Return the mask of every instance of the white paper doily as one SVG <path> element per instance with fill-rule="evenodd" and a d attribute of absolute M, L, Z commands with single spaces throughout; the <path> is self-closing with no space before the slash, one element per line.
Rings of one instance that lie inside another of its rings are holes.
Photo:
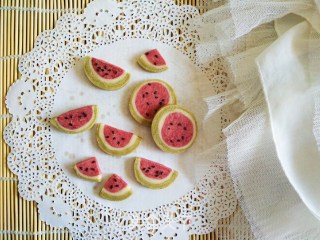
<path fill-rule="evenodd" d="M 162 52 L 171 50 L 168 59 L 181 58 L 190 59 L 183 61 L 194 65 L 193 69 L 199 68 L 199 73 L 202 77 L 198 81 L 206 79 L 215 93 L 226 84 L 226 76 L 219 61 L 205 65 L 196 64 L 194 44 L 198 41 L 198 34 L 190 28 L 190 20 L 198 16 L 197 8 L 189 6 L 176 6 L 173 1 L 151 1 L 146 0 L 117 3 L 105 0 L 96 0 L 88 6 L 83 15 L 66 14 L 59 19 L 55 29 L 43 32 L 37 39 L 33 50 L 22 57 L 19 67 L 22 77 L 11 86 L 7 94 L 6 103 L 13 118 L 4 131 L 4 139 L 11 148 L 11 152 L 8 157 L 8 167 L 19 177 L 19 192 L 24 199 L 37 201 L 41 218 L 51 225 L 57 227 L 67 227 L 76 239 L 165 239 L 165 237 L 175 239 L 185 239 L 188 234 L 203 234 L 214 230 L 219 219 L 227 217 L 234 211 L 237 203 L 224 155 L 216 153 L 210 155 L 211 166 L 203 177 L 195 183 L 192 177 L 192 162 L 182 170 L 181 179 L 187 183 L 185 187 L 180 189 L 176 194 L 161 201 L 158 200 L 149 205 L 128 208 L 125 203 L 118 205 L 99 200 L 97 196 L 88 194 L 94 185 L 79 186 L 76 179 L 62 161 L 62 155 L 71 161 L 78 160 L 81 156 L 74 156 L 72 152 L 56 149 L 55 144 L 59 134 L 53 130 L 47 120 L 64 106 L 56 102 L 62 101 L 59 94 L 66 98 L 65 108 L 70 107 L 90 90 L 77 93 L 76 87 L 67 95 L 66 81 L 75 81 L 82 78 L 69 78 L 79 67 L 81 57 L 90 54 L 99 54 L 99 49 L 106 49 L 108 45 L 118 49 L 131 39 L 133 46 L 141 46 L 141 42 L 152 45 L 157 43 Z M 90 140 L 90 131 L 82 135 L 69 137 L 65 141 L 78 137 L 80 142 Z M 121 163 L 115 170 L 126 169 L 123 165 L 128 160 L 116 159 Z M 229 119 L 222 114 L 220 130 Z M 206 127 L 213 123 L 211 119 L 203 123 Z M 161 196 L 161 191 L 155 193 L 146 191 L 145 193 Z M 134 80 L 151 77 L 143 74 Z M 173 159 L 168 165 L 178 167 Z M 204 159 L 204 154 L 198 157 L 194 161 Z M 214 143 L 215 139 L 207 139 L 210 144 Z M 182 97 L 182 103 L 186 103 L 187 97 Z M 91 90 L 100 91 L 89 85 Z M 133 49 L 132 54 L 141 49 Z M 204 128 L 208 132 L 214 129 Z M 122 90 L 127 92 L 129 87 Z M 154 76 L 161 78 L 161 74 Z M 105 118 L 109 112 L 105 111 Z M 114 170 L 108 168 L 109 173 Z M 177 90 L 181 94 L 182 90 Z M 190 108 L 194 108 L 191 103 Z M 89 134 L 87 139 L 85 134 Z"/>

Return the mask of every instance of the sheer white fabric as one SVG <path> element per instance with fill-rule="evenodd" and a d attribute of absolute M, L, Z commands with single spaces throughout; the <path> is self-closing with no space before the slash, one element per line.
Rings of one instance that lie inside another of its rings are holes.
<path fill-rule="evenodd" d="M 216 96 L 204 96 L 210 110 L 208 117 L 212 117 L 217 109 L 240 102 L 242 114 L 224 130 L 227 144 L 229 166 L 235 190 L 241 206 L 251 226 L 255 237 L 259 239 L 320 239 L 320 221 L 314 216 L 319 216 L 320 196 L 318 185 L 320 178 L 320 156 L 318 151 L 320 140 L 320 78 L 319 74 L 320 58 L 319 38 L 320 24 L 319 1 L 307 0 L 290 0 L 286 1 L 272 0 L 230 0 L 228 4 L 208 12 L 195 23 L 200 33 L 200 42 L 196 47 L 199 62 L 209 62 L 219 58 L 228 63 L 230 80 L 229 90 Z"/>

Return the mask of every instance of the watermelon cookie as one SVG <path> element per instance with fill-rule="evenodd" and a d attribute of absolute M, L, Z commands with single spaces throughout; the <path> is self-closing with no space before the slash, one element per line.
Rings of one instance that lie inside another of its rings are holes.
<path fill-rule="evenodd" d="M 141 138 L 130 132 L 128 132 L 112 127 L 108 125 L 100 124 L 98 124 L 97 129 L 97 141 L 100 148 L 105 152 L 111 155 L 115 156 L 119 156 L 126 155 L 130 153 L 136 149 L 140 144 L 141 142 Z"/>
<path fill-rule="evenodd" d="M 97 118 L 98 112 L 98 107 L 95 105 L 89 105 L 91 106 L 87 106 L 75 109 L 72 110 L 62 114 L 50 120 L 51 124 L 61 131 L 72 134 L 79 133 L 83 132 L 91 128 L 94 124 Z"/>
<path fill-rule="evenodd" d="M 157 49 L 153 49 L 143 54 L 138 60 L 138 64 L 144 69 L 149 72 L 160 72 L 164 71 L 168 69 L 168 67 L 166 64 L 166 62 L 162 56 Z"/>
<path fill-rule="evenodd" d="M 159 80 L 147 80 L 149 81 L 144 81 L 138 86 L 134 90 L 130 98 L 129 105 L 129 109 L 131 114 L 136 121 L 143 124 L 147 125 L 151 125 L 152 119 L 153 121 L 154 116 L 159 109 L 168 104 L 176 104 L 177 99 L 174 91 L 170 85 L 163 81 Z"/>
<path fill-rule="evenodd" d="M 135 159 L 134 166 L 134 170 L 135 176 L 138 182 L 144 186 L 149 188 L 156 189 L 161 189 L 166 187 L 173 183 L 178 175 L 178 172 L 174 170 L 159 163 L 148 160 L 143 158 L 138 157 Z"/>
<path fill-rule="evenodd" d="M 102 89 L 109 90 L 116 90 L 121 88 L 127 84 L 130 78 L 130 74 L 126 72 L 126 71 L 119 67 L 99 59 L 87 56 L 84 59 L 84 70 L 89 80 L 96 86 Z"/>
<path fill-rule="evenodd" d="M 91 158 L 84 160 L 75 164 L 74 169 L 78 176 L 91 181 L 100 182 L 101 180 L 101 171 L 97 160 L 95 157 L 91 157 Z"/>
<path fill-rule="evenodd" d="M 131 196 L 132 195 L 132 191 L 131 189 L 125 181 L 119 176 L 115 174 L 113 174 L 105 183 L 100 193 L 100 196 L 109 200 L 114 201 L 120 201 L 125 199 Z"/>
<path fill-rule="evenodd" d="M 158 112 L 153 120 L 151 129 L 153 138 L 155 142 L 161 150 L 171 153 L 180 153 L 184 151 L 190 147 L 194 141 L 196 137 L 197 131 L 197 126 L 195 118 L 192 113 L 183 107 L 176 105 L 167 105 Z"/>

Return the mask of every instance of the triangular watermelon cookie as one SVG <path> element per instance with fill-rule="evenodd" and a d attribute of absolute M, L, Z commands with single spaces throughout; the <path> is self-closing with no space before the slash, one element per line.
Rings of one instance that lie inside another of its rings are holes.
<path fill-rule="evenodd" d="M 191 147 L 196 137 L 197 133 L 197 127 L 196 120 L 193 114 L 185 108 L 177 105 L 167 105 L 158 112 L 154 118 L 151 128 L 153 139 L 160 149 L 166 152 L 173 153 L 180 153 Z"/>
<path fill-rule="evenodd" d="M 115 128 L 111 126 L 102 124 L 98 124 L 97 127 L 97 141 L 99 146 L 102 150 L 108 154 L 115 156 L 119 156 L 126 155 L 132 152 L 133 151 L 140 145 L 141 141 L 141 137 L 138 136 L 130 132 L 129 132 Z"/>
<path fill-rule="evenodd" d="M 128 82 L 130 78 L 130 74 L 121 68 L 105 61 L 92 57 L 86 56 L 84 59 L 84 70 L 89 80 L 96 86 L 102 89 L 109 90 L 117 90 L 125 86 Z"/>
<path fill-rule="evenodd" d="M 131 114 L 136 121 L 142 124 L 150 125 L 155 115 L 159 109 L 169 104 L 176 104 L 177 100 L 175 93 L 172 87 L 167 83 L 161 80 L 154 79 L 156 80 L 150 80 L 144 81 L 139 85 L 135 88 L 130 98 L 129 105 L 129 109 Z"/>
<path fill-rule="evenodd" d="M 168 69 L 168 67 L 165 60 L 157 49 L 153 49 L 143 54 L 138 60 L 138 64 L 145 70 L 149 72 L 153 72 L 155 73 L 164 71 Z"/>
<path fill-rule="evenodd" d="M 129 185 L 119 176 L 115 174 L 113 174 L 105 183 L 100 193 L 100 196 L 109 200 L 114 201 L 120 201 L 125 199 L 131 196 L 132 195 L 132 191 Z"/>
<path fill-rule="evenodd" d="M 138 157 L 135 159 L 134 166 L 134 170 L 135 176 L 138 182 L 144 186 L 153 189 L 160 189 L 165 188 L 174 182 L 178 175 L 178 172 L 168 167 L 156 162 L 142 158 Z"/>
<path fill-rule="evenodd" d="M 94 157 L 92 157 L 82 161 L 75 164 L 74 169 L 78 176 L 87 180 L 98 182 L 102 181 L 101 180 L 101 172 L 99 164 L 96 158 Z"/>
<path fill-rule="evenodd" d="M 95 105 L 89 105 L 91 106 L 87 106 L 71 110 L 60 115 L 50 120 L 51 124 L 57 128 L 59 130 L 66 133 L 73 134 L 80 133 L 85 131 L 89 129 L 94 125 L 97 118 L 98 112 L 98 107 Z"/>

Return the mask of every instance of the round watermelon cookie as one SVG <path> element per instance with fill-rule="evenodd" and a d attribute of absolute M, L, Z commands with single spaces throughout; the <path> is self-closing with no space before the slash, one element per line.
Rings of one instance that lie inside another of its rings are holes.
<path fill-rule="evenodd" d="M 57 128 L 59 130 L 66 133 L 73 134 L 80 133 L 85 131 L 91 128 L 95 123 L 97 118 L 98 112 L 98 107 L 95 105 L 89 105 L 91 106 L 87 106 L 71 110 L 60 115 L 50 120 L 51 124 Z"/>
<path fill-rule="evenodd" d="M 174 182 L 178 175 L 178 172 L 168 167 L 156 162 L 146 159 L 138 157 L 135 159 L 134 166 L 134 170 L 135 176 L 138 182 L 144 186 L 153 189 L 160 189 L 168 187 L 168 186 Z"/>
<path fill-rule="evenodd" d="M 141 142 L 141 138 L 133 133 L 118 129 L 111 126 L 102 124 L 98 124 L 97 129 L 97 141 L 99 146 L 102 150 L 108 154 L 115 156 L 119 156 L 126 155 L 130 153 L 136 149 L 140 144 Z"/>
<path fill-rule="evenodd" d="M 185 108 L 177 105 L 168 105 L 160 110 L 156 115 L 152 123 L 151 129 L 153 138 L 155 142 L 161 150 L 171 153 L 180 153 L 184 151 L 190 147 L 193 143 L 196 137 L 197 133 L 197 126 L 195 118 L 193 114 Z"/>
<path fill-rule="evenodd" d="M 153 72 L 155 73 L 164 71 L 168 69 L 168 67 L 165 60 L 164 59 L 157 49 L 153 49 L 143 54 L 138 60 L 138 64 L 145 70 L 149 72 Z"/>
<path fill-rule="evenodd" d="M 132 195 L 132 191 L 130 187 L 121 177 L 116 174 L 113 174 L 105 183 L 100 193 L 100 196 L 109 200 L 114 201 L 120 201 L 125 199 L 131 196 Z"/>
<path fill-rule="evenodd" d="M 84 70 L 89 80 L 96 86 L 102 89 L 109 90 L 117 90 L 125 86 L 128 82 L 130 78 L 130 74 L 121 68 L 100 59 L 95 58 L 87 56 L 84 59 Z"/>
<path fill-rule="evenodd" d="M 131 114 L 136 121 L 142 124 L 150 125 L 155 115 L 159 109 L 169 104 L 176 104 L 177 100 L 176 94 L 171 86 L 165 82 L 161 80 L 146 80 L 148 81 L 143 81 L 140 85 L 135 88 L 130 98 L 129 103 L 129 109 Z"/>
<path fill-rule="evenodd" d="M 100 167 L 96 158 L 94 157 L 92 157 L 82 161 L 75 164 L 74 169 L 78 176 L 87 180 L 98 182 L 102 181 L 101 180 L 101 172 Z"/>

